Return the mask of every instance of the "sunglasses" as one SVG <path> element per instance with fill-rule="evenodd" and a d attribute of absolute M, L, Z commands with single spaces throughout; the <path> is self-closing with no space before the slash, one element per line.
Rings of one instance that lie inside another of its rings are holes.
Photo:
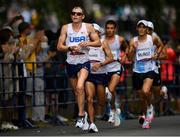
<path fill-rule="evenodd" d="M 75 15 L 80 16 L 84 14 L 80 12 L 79 12 L 71 12 L 71 15 Z"/>

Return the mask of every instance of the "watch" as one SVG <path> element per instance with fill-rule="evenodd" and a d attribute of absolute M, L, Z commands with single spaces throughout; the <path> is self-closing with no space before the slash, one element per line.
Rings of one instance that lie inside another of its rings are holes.
<path fill-rule="evenodd" d="M 71 47 L 69 45 L 68 50 L 68 51 L 72 51 Z"/>

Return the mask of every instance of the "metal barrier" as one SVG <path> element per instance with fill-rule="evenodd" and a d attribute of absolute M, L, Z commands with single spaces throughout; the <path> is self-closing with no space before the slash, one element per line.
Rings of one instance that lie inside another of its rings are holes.
<path fill-rule="evenodd" d="M 8 109 L 12 108 L 18 110 L 19 116 L 20 121 L 26 121 L 26 109 L 29 108 L 41 106 L 55 106 L 72 104 L 76 103 L 72 93 L 72 89 L 69 87 L 68 80 L 66 73 L 65 64 L 58 62 L 28 62 L 24 63 L 15 61 L 17 62 L 0 62 L 0 100 L 1 98 L 0 107 L 0 112 L 4 110 L 4 109 Z M 122 85 L 118 86 L 117 91 L 123 91 L 125 98 L 121 101 L 125 103 L 125 111 L 128 111 L 128 103 L 132 101 L 137 101 L 129 98 L 129 92 L 131 95 L 132 91 L 131 79 L 132 75 L 131 70 L 127 75 L 125 72 L 123 83 Z M 176 78 L 173 82 L 173 85 L 167 85 L 168 87 L 172 87 L 179 92 L 180 87 L 180 83 L 179 64 L 174 64 L 178 70 L 174 73 L 173 73 Z M 55 94 L 55 99 L 59 93 L 64 92 L 64 101 L 59 102 L 55 101 L 54 103 L 50 103 L 46 101 L 47 94 Z M 38 93 L 44 93 L 44 100 L 42 104 L 37 104 L 36 95 Z M 32 64 L 32 71 L 27 71 L 24 69 L 24 65 L 28 64 L 28 63 Z M 31 97 L 30 105 L 26 103 L 28 95 Z M 124 65 L 125 71 L 130 68 L 129 65 Z M 42 87 L 39 89 L 37 87 L 40 83 Z M 70 92 L 73 96 L 68 97 Z M 9 103 L 9 99 L 10 101 L 12 103 Z"/>

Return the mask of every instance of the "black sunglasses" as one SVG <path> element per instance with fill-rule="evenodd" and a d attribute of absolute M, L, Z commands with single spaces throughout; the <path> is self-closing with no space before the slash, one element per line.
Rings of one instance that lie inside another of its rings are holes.
<path fill-rule="evenodd" d="M 80 16 L 84 14 L 80 12 L 79 12 L 71 12 L 71 15 L 75 15 Z"/>

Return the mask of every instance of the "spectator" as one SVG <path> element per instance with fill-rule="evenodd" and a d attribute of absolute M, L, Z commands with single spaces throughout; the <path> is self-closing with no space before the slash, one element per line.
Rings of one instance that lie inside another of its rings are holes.
<path fill-rule="evenodd" d="M 25 107 L 25 100 L 30 105 L 32 105 L 31 99 L 32 91 L 36 89 L 33 88 L 35 88 L 33 83 L 34 79 L 34 73 L 36 70 L 36 64 L 33 63 L 36 61 L 36 55 L 35 51 L 42 37 L 44 32 L 42 31 L 37 32 L 34 36 L 35 37 L 30 37 L 32 33 L 32 28 L 30 24 L 26 22 L 23 22 L 19 24 L 18 29 L 20 34 L 18 38 L 19 40 L 19 48 L 20 46 L 19 55 L 19 59 L 22 63 L 19 64 L 19 76 L 21 76 L 20 83 L 19 82 L 20 87 L 20 91 L 22 91 L 19 97 L 19 105 L 24 105 L 24 107 Z M 24 121 L 26 121 L 26 117 L 23 111 L 25 111 L 25 108 L 24 108 L 19 108 L 20 112 L 19 118 L 22 124 L 24 125 Z M 25 95 L 24 91 L 26 91 L 26 95 L 29 95 L 31 96 L 26 96 L 28 98 L 26 99 L 25 99 Z M 27 83 L 27 87 L 26 85 Z M 28 121 L 27 123 L 29 123 Z M 30 63 L 27 63 L 28 62 Z M 31 124 L 30 125 L 31 127 Z"/>
<path fill-rule="evenodd" d="M 10 45 L 10 41 L 12 36 L 12 32 L 8 29 L 2 29 L 0 32 L 0 70 L 0 93 L 1 91 L 0 98 L 1 102 L 3 107 L 4 107 L 2 110 L 2 118 L 0 121 L 2 121 L 1 125 L 1 129 L 3 130 L 8 129 L 12 129 L 17 130 L 18 128 L 18 127 L 12 124 L 13 116 L 11 115 L 15 113 L 14 112 L 12 109 L 13 108 L 6 108 L 10 105 L 10 101 L 12 101 L 13 91 L 13 83 L 12 79 L 8 79 L 5 77 L 12 77 L 13 73 L 12 68 L 12 64 L 7 62 L 10 62 L 14 60 L 14 52 L 16 52 L 14 45 Z"/>
<path fill-rule="evenodd" d="M 44 36 L 39 44 L 41 45 L 36 48 L 36 52 L 37 68 L 35 74 L 36 78 L 35 76 L 35 106 L 33 107 L 32 116 L 32 120 L 38 122 L 46 122 L 45 119 L 45 113 L 44 98 L 44 86 L 45 88 L 44 81 L 44 63 L 42 63 L 49 60 L 49 57 L 47 53 L 48 49 L 48 40 L 46 36 Z"/>
<path fill-rule="evenodd" d="M 12 26 L 13 32 L 13 36 L 16 38 L 19 34 L 18 28 L 19 24 L 23 22 L 24 21 L 24 17 L 22 15 L 18 15 L 14 17 L 8 24 L 11 28 Z"/>

